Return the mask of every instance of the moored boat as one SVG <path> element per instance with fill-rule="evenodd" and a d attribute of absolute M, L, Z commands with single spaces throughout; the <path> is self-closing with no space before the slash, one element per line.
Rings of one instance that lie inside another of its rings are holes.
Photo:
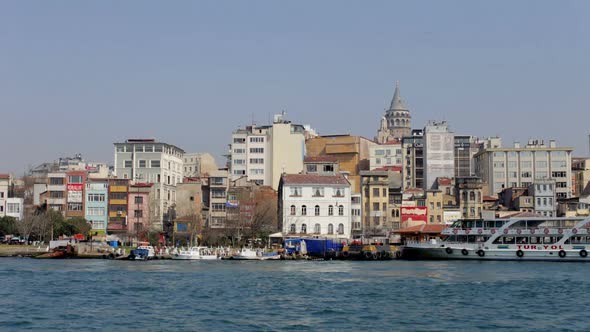
<path fill-rule="evenodd" d="M 249 248 L 241 248 L 237 254 L 232 256 L 232 259 L 237 260 L 276 260 L 280 259 L 280 255 L 276 253 L 264 253 L 263 249 L 258 249 L 254 250 Z"/>
<path fill-rule="evenodd" d="M 528 260 L 551 261 L 590 261 L 587 256 L 590 249 L 590 218 L 559 218 L 537 217 L 521 217 L 517 218 L 481 220 L 459 220 L 443 231 L 441 239 L 432 239 L 427 243 L 408 243 L 402 249 L 401 259 L 459 259 L 482 260 Z"/>
<path fill-rule="evenodd" d="M 219 258 L 215 251 L 207 247 L 192 247 L 186 250 L 181 250 L 176 254 L 172 256 L 172 259 L 179 260 L 215 260 Z"/>
<path fill-rule="evenodd" d="M 150 260 L 155 258 L 155 251 L 153 247 L 154 246 L 146 245 L 140 245 L 135 249 L 131 250 L 130 255 L 127 257 L 131 260 Z"/>

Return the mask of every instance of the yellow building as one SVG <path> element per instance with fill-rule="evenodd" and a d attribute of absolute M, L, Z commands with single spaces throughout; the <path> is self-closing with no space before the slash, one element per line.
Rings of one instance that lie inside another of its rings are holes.
<path fill-rule="evenodd" d="M 444 202 L 444 198 L 445 196 L 442 191 L 438 190 L 426 190 L 426 204 L 428 208 L 428 223 L 433 224 L 439 224 L 443 223 L 444 219 L 444 208 L 443 210 Z"/>
<path fill-rule="evenodd" d="M 348 173 L 349 182 L 351 183 L 352 193 L 361 193 L 361 189 L 360 172 L 364 170 L 369 170 L 369 147 L 377 144 L 370 140 L 360 136 L 342 135 L 330 135 L 326 136 L 319 136 L 306 140 L 306 156 L 310 157 L 327 156 L 332 156 L 338 161 L 339 165 L 340 171 L 344 173 Z"/>
<path fill-rule="evenodd" d="M 383 235 L 388 230 L 393 228 L 388 218 L 389 204 L 389 172 L 385 171 L 363 171 L 360 173 L 362 193 L 362 205 L 363 209 L 362 228 L 364 235 Z"/>

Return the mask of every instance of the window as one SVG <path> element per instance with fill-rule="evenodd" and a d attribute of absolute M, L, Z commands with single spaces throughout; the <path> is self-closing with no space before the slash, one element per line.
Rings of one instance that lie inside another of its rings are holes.
<path fill-rule="evenodd" d="M 250 158 L 250 164 L 262 164 L 264 163 L 264 159 L 262 158 Z"/>
<path fill-rule="evenodd" d="M 60 191 L 50 191 L 49 194 L 50 198 L 64 198 L 64 192 Z"/>
<path fill-rule="evenodd" d="M 139 160 L 139 166 L 137 167 L 143 168 L 147 167 L 147 161 L 145 160 Z"/>
<path fill-rule="evenodd" d="M 319 216 L 320 214 L 320 209 L 319 205 L 316 205 L 314 209 L 315 213 L 315 216 Z"/>
<path fill-rule="evenodd" d="M 323 171 L 326 172 L 334 172 L 334 168 L 333 165 L 324 165 L 323 167 Z"/>
<path fill-rule="evenodd" d="M 212 211 L 225 211 L 225 207 L 226 207 L 224 203 L 212 203 Z"/>
<path fill-rule="evenodd" d="M 334 209 L 332 205 L 329 205 L 328 210 L 328 214 L 329 216 L 333 216 L 334 212 Z"/>
<path fill-rule="evenodd" d="M 314 233 L 316 234 L 320 234 L 321 230 L 321 227 L 319 223 L 316 223 L 314 226 Z"/>
<path fill-rule="evenodd" d="M 125 160 L 124 163 L 124 167 L 127 168 L 131 168 L 132 166 L 132 160 Z"/>
<path fill-rule="evenodd" d="M 496 168 L 504 168 L 504 162 L 495 162 L 494 164 L 493 162 L 493 167 Z"/>
<path fill-rule="evenodd" d="M 83 183 L 83 177 L 80 175 L 73 175 L 68 177 L 68 183 L 73 184 L 79 184 Z"/>
<path fill-rule="evenodd" d="M 296 215 L 296 209 L 295 205 L 291 205 L 290 208 L 290 215 Z"/>
<path fill-rule="evenodd" d="M 384 155 L 385 154 L 384 150 L 375 150 L 375 155 L 380 156 Z"/>
<path fill-rule="evenodd" d="M 300 187 L 290 187 L 290 196 L 293 197 L 299 197 L 301 196 L 301 192 L 302 188 Z"/>
<path fill-rule="evenodd" d="M 62 185 L 64 184 L 64 180 L 66 180 L 63 178 L 50 178 L 50 185 Z"/>
<path fill-rule="evenodd" d="M 337 230 L 338 234 L 344 234 L 344 226 L 341 222 L 338 226 Z"/>
<path fill-rule="evenodd" d="M 236 148 L 238 149 L 234 149 L 233 152 L 237 154 L 243 154 L 247 151 L 243 148 Z"/>
<path fill-rule="evenodd" d="M 245 175 L 245 170 L 234 170 L 233 173 L 235 175 Z"/>
<path fill-rule="evenodd" d="M 344 206 L 342 205 L 340 205 L 338 211 L 339 209 L 339 216 L 343 216 L 344 214 Z"/>
<path fill-rule="evenodd" d="M 306 168 L 307 168 L 307 172 L 312 173 L 318 172 L 317 171 L 317 165 L 307 165 Z"/>
<path fill-rule="evenodd" d="M 160 160 L 151 160 L 150 163 L 151 167 L 154 168 L 159 168 L 160 166 Z"/>
<path fill-rule="evenodd" d="M 211 190 L 211 194 L 213 198 L 225 198 L 226 196 L 226 190 L 224 189 L 216 188 L 212 188 Z"/>
<path fill-rule="evenodd" d="M 71 211 L 82 211 L 82 203 L 68 203 L 68 210 Z"/>
<path fill-rule="evenodd" d="M 547 166 L 547 162 L 545 161 L 536 161 L 535 165 L 537 169 L 538 168 L 546 168 Z"/>
<path fill-rule="evenodd" d="M 296 231 L 296 226 L 295 224 L 291 224 L 290 227 L 290 233 L 295 233 Z"/>
<path fill-rule="evenodd" d="M 313 197 L 323 197 L 324 195 L 324 188 L 320 187 L 314 187 L 312 188 L 313 192 Z"/>
<path fill-rule="evenodd" d="M 18 203 L 7 203 L 6 206 L 6 212 L 9 213 L 20 213 L 20 204 Z M 2 193 L 0 193 L 0 194 L 4 194 Z"/>
<path fill-rule="evenodd" d="M 306 224 L 302 224 L 301 227 L 301 232 L 302 234 L 306 234 L 307 232 L 307 226 Z"/>
<path fill-rule="evenodd" d="M 560 177 L 566 177 L 567 175 L 568 174 L 564 171 L 560 171 L 558 172 L 553 172 L 551 173 L 553 178 Z"/>
<path fill-rule="evenodd" d="M 376 158 L 376 164 L 379 165 L 381 164 L 381 158 Z"/>
<path fill-rule="evenodd" d="M 155 145 L 154 150 L 156 152 L 163 152 L 163 146 L 161 145 Z"/>
<path fill-rule="evenodd" d="M 104 202 L 105 200 L 105 194 L 88 194 L 88 201 L 91 202 Z"/>
<path fill-rule="evenodd" d="M 250 153 L 264 153 L 264 148 L 250 148 Z"/>
<path fill-rule="evenodd" d="M 379 197 L 379 188 L 373 188 L 373 197 Z"/>
<path fill-rule="evenodd" d="M 246 163 L 247 162 L 243 159 L 234 159 L 233 162 L 235 165 L 242 165 Z"/>
<path fill-rule="evenodd" d="M 250 137 L 249 139 L 251 143 L 263 143 L 264 141 L 264 137 L 257 136 L 255 137 Z"/>
<path fill-rule="evenodd" d="M 334 233 L 333 224 L 329 223 L 331 224 L 328 224 L 328 234 L 332 234 Z"/>
<path fill-rule="evenodd" d="M 233 141 L 233 143 L 242 144 L 246 142 L 246 139 L 244 138 L 234 138 Z"/>
<path fill-rule="evenodd" d="M 521 168 L 531 168 L 532 166 L 532 162 L 530 161 L 521 161 Z"/>
<path fill-rule="evenodd" d="M 306 205 L 302 205 L 301 211 L 301 215 L 304 216 L 306 215 L 307 211 L 306 209 Z"/>
<path fill-rule="evenodd" d="M 469 200 L 471 201 L 475 201 L 475 194 L 472 190 L 470 193 L 469 191 Z"/>
<path fill-rule="evenodd" d="M 337 188 L 336 190 L 335 188 L 335 193 L 334 197 L 344 197 L 343 190 L 344 189 Z"/>
<path fill-rule="evenodd" d="M 143 210 L 134 210 L 134 217 L 137 218 L 142 218 L 143 216 Z"/>
<path fill-rule="evenodd" d="M 507 165 L 508 165 L 509 168 L 516 168 L 517 166 L 517 165 L 516 161 L 509 161 Z"/>
<path fill-rule="evenodd" d="M 105 214 L 105 209 L 100 207 L 91 207 L 87 208 L 87 214 L 90 216 L 104 216 Z"/>
<path fill-rule="evenodd" d="M 146 145 L 145 148 L 145 152 L 153 152 L 154 148 L 153 145 Z"/>
<path fill-rule="evenodd" d="M 565 168 L 567 166 L 567 162 L 564 160 L 560 161 L 552 161 L 551 163 L 551 167 L 554 168 Z"/>
<path fill-rule="evenodd" d="M 143 197 L 141 196 L 135 196 L 134 199 L 135 204 L 143 204 Z"/>

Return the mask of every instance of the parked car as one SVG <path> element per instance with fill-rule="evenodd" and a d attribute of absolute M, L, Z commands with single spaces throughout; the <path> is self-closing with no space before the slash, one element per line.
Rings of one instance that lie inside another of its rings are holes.
<path fill-rule="evenodd" d="M 20 245 L 25 244 L 26 240 L 22 238 L 18 237 L 14 237 L 10 239 L 9 244 L 14 245 Z"/>

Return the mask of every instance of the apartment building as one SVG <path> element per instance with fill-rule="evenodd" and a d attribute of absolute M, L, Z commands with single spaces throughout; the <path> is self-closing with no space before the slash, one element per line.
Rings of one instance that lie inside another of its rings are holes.
<path fill-rule="evenodd" d="M 106 232 L 109 217 L 108 216 L 108 199 L 109 193 L 108 191 L 109 183 L 108 179 L 89 179 L 85 185 L 84 201 L 85 201 L 85 219 L 90 222 L 92 226 L 92 230 L 96 232 Z"/>
<path fill-rule="evenodd" d="M 397 167 L 401 168 L 403 163 L 403 159 L 402 144 L 401 140 L 396 139 L 377 145 L 373 145 L 369 147 L 369 170 L 374 170 L 378 168 L 387 167 Z"/>
<path fill-rule="evenodd" d="M 436 188 L 436 179 L 440 177 L 452 178 L 455 174 L 455 159 L 454 152 L 455 150 L 454 135 L 451 131 L 446 121 L 438 122 L 428 122 L 424 129 L 424 189 L 431 189 Z"/>
<path fill-rule="evenodd" d="M 419 129 L 420 130 L 412 130 L 411 136 L 403 137 L 402 140 L 403 168 L 402 172 L 403 180 L 403 189 L 416 188 L 423 188 L 424 184 L 424 141 L 423 130 Z"/>

